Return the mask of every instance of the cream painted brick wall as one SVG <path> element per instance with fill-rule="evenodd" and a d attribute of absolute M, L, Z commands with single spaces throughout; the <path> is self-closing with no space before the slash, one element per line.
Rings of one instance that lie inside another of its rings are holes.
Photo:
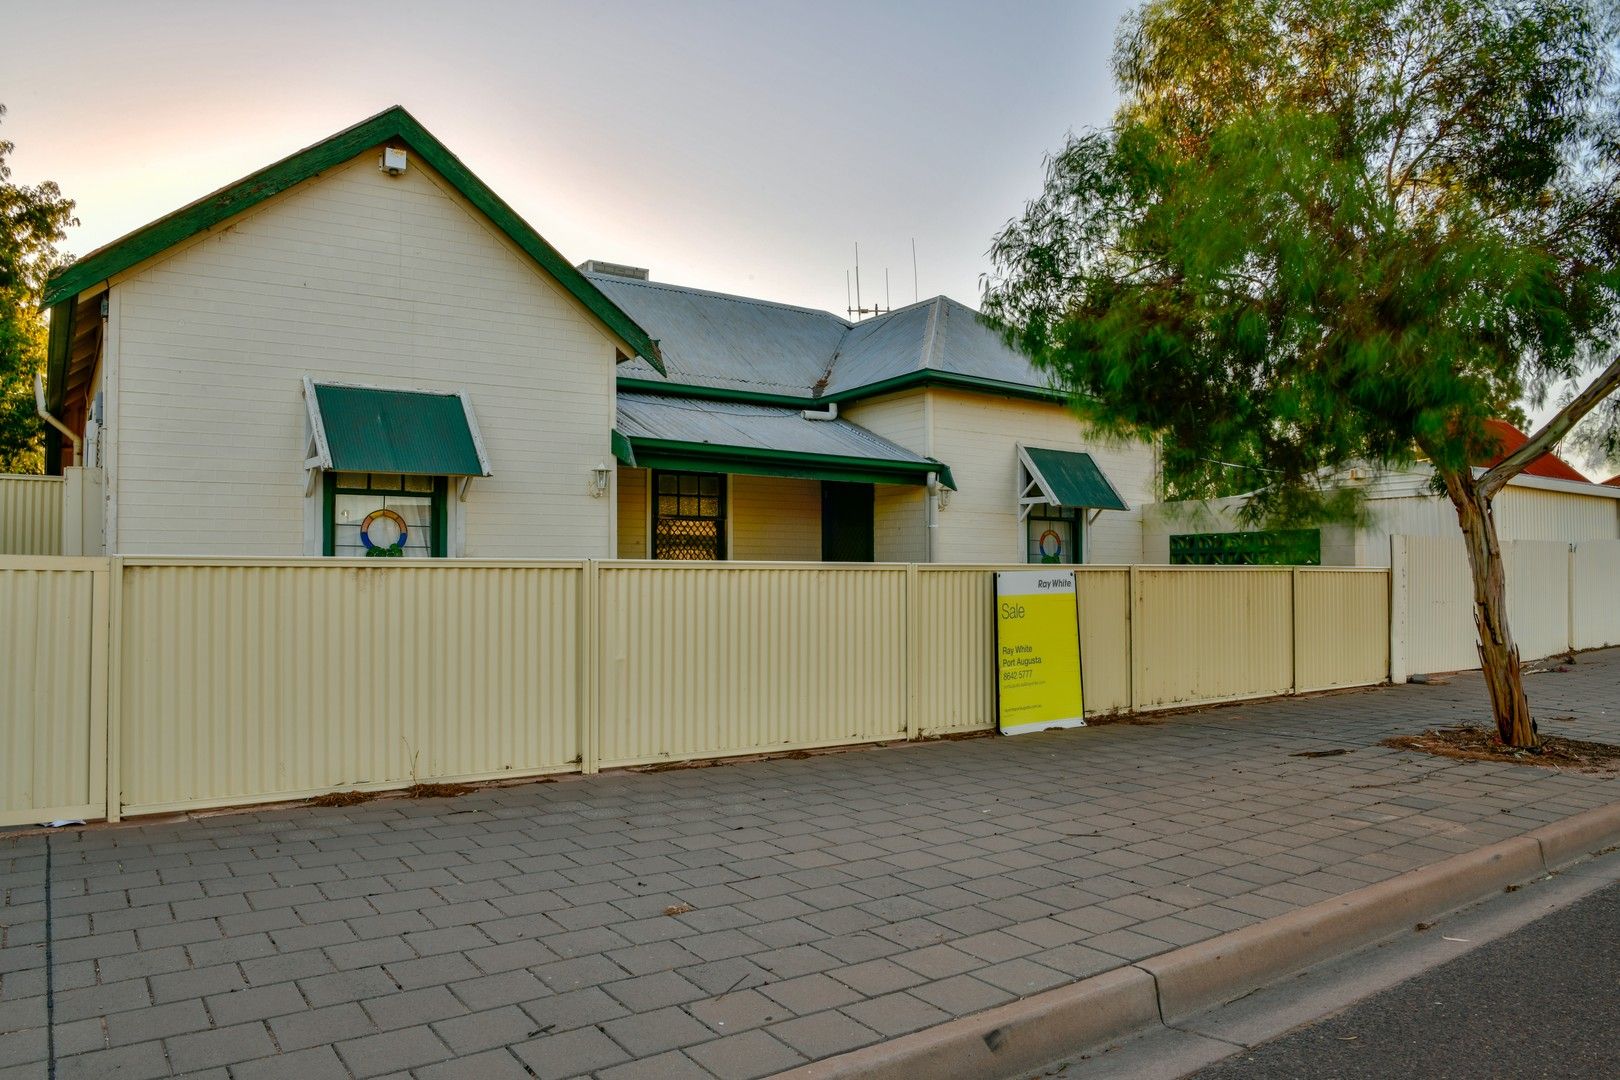
<path fill-rule="evenodd" d="M 1024 553 L 1023 527 L 1018 519 L 1016 488 L 1019 474 L 1016 444 L 1089 452 L 1131 509 L 1125 512 L 1104 511 L 1090 527 L 1085 558 L 1088 563 L 1121 564 L 1142 561 L 1141 507 L 1154 499 L 1154 452 L 1147 444 L 1111 445 L 1085 436 L 1077 419 L 1061 405 L 930 389 L 934 457 L 949 465 L 958 487 L 939 517 L 935 557 L 938 562 L 1023 562 Z"/>
<path fill-rule="evenodd" d="M 645 559 L 650 557 L 648 550 L 647 505 L 648 470 L 621 466 L 617 474 L 617 533 L 616 554 L 619 559 Z"/>
<path fill-rule="evenodd" d="M 919 486 L 878 484 L 874 486 L 874 558 L 880 562 L 927 562 L 926 517 L 926 490 Z"/>
<path fill-rule="evenodd" d="M 612 456 L 614 345 L 597 324 L 450 188 L 417 161 L 398 179 L 383 175 L 370 151 L 115 282 L 118 394 L 115 492 L 118 552 L 290 555 L 305 552 L 305 416 L 300 377 L 469 390 L 496 475 L 475 481 L 465 504 L 464 555 L 497 557 L 602 557 L 612 551 L 609 502 L 590 495 L 591 468 Z"/>
<path fill-rule="evenodd" d="M 731 541 L 729 557 L 736 560 L 815 561 L 821 558 L 821 494 L 819 481 L 744 475 L 728 476 Z"/>
<path fill-rule="evenodd" d="M 926 519 L 926 492 L 920 486 L 879 484 L 874 487 L 874 556 L 880 562 L 921 562 L 927 560 Z M 929 455 L 926 392 L 919 390 L 852 404 L 840 413 L 844 418 L 921 455 Z"/>

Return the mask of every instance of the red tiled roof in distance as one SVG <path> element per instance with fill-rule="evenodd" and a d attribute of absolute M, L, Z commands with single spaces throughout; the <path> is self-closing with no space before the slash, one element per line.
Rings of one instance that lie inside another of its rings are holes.
<path fill-rule="evenodd" d="M 1551 451 L 1536 459 L 1523 470 L 1523 474 L 1582 483 L 1592 483 L 1589 479 Z M 1487 468 L 1496 464 L 1528 442 L 1528 436 L 1511 424 L 1500 420 L 1488 420 L 1487 424 L 1489 432 L 1499 440 L 1500 452 L 1489 460 L 1475 463 Z"/>

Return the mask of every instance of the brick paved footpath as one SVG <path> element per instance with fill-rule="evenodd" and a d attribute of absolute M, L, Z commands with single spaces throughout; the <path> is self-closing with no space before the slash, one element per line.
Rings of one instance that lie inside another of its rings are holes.
<path fill-rule="evenodd" d="M 54 1040 L 58 1077 L 417 1077 L 752 1077 L 948 1020 L 1254 922 L 1620 798 L 1620 780 L 1526 767 L 1460 762 L 1378 748 L 1379 738 L 1486 715 L 1480 680 L 1466 674 L 1443 686 L 1410 686 L 1206 709 L 1161 723 L 908 746 L 663 773 L 624 773 L 491 789 L 453 800 L 388 800 L 342 809 L 294 808 L 54 832 L 49 838 L 53 896 L 46 912 L 44 834 L 0 836 L 0 1079 L 44 1077 L 48 1050 L 44 936 L 49 917 L 54 939 Z M 1620 649 L 1585 655 L 1572 672 L 1532 675 L 1529 688 L 1545 731 L 1620 742 Z M 1342 747 L 1354 752 L 1315 759 L 1297 753 Z"/>

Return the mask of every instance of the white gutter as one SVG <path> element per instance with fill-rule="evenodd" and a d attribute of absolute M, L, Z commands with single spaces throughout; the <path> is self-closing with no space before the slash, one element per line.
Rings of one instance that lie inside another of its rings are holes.
<path fill-rule="evenodd" d="M 36 411 L 39 416 L 54 427 L 71 441 L 74 452 L 74 461 L 76 465 L 84 464 L 82 457 L 83 451 L 83 440 L 47 410 L 43 377 L 36 372 L 34 378 L 34 384 Z"/>

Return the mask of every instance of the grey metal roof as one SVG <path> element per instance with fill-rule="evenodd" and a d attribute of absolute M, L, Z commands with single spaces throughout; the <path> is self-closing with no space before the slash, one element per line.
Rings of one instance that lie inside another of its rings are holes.
<path fill-rule="evenodd" d="M 846 420 L 805 420 L 795 408 L 623 392 L 618 395 L 617 430 L 627 437 L 653 439 L 731 447 L 927 464 L 929 460 Z"/>
<path fill-rule="evenodd" d="M 685 386 L 811 397 L 852 391 L 916 372 L 930 370 L 1043 389 L 1051 384 L 1023 355 L 1010 348 L 974 309 L 942 295 L 856 324 L 824 311 L 604 274 L 585 275 L 659 342 L 669 382 Z M 655 380 L 660 377 L 641 359 L 620 365 L 619 376 Z"/>
<path fill-rule="evenodd" d="M 820 380 L 850 324 L 829 312 L 603 274 L 585 276 L 658 341 L 670 382 L 805 397 Z M 618 373 L 623 377 L 658 379 L 659 375 L 643 359 L 621 364 Z"/>

